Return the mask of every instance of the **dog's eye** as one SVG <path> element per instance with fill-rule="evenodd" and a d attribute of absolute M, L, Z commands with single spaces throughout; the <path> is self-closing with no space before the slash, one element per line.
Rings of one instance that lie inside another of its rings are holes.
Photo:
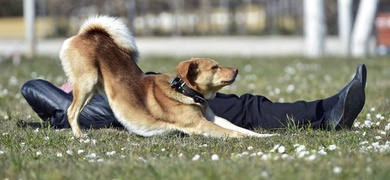
<path fill-rule="evenodd" d="M 217 65 L 214 66 L 210 69 L 215 70 L 219 68 L 219 66 Z"/>

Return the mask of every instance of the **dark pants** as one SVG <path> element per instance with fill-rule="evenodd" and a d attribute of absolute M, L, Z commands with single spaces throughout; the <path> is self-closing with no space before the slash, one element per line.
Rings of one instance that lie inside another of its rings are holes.
<path fill-rule="evenodd" d="M 272 129 L 281 128 L 285 128 L 289 126 L 302 127 L 310 127 L 314 129 L 325 129 L 327 125 L 326 111 L 328 111 L 338 102 L 338 96 L 336 95 L 326 99 L 309 102 L 299 101 L 292 103 L 275 103 L 262 96 L 246 94 L 239 97 L 233 94 L 224 94 L 218 93 L 214 99 L 208 101 L 210 107 L 216 115 L 225 118 L 234 124 L 248 129 L 257 128 Z M 43 121 L 49 120 L 51 126 L 58 128 L 70 128 L 68 121 L 66 112 L 72 101 L 73 97 L 71 93 L 66 93 L 49 82 L 42 80 L 32 80 L 25 83 L 21 90 L 22 94 L 32 108 Z M 105 96 L 98 93 L 82 111 L 79 118 L 79 123 L 81 128 L 94 128 L 117 127 L 123 126 L 116 120 Z"/>

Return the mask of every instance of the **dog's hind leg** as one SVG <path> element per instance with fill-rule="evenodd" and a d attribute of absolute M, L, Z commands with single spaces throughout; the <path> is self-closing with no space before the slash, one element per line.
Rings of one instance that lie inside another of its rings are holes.
<path fill-rule="evenodd" d="M 85 81 L 85 79 L 84 78 L 82 82 L 76 81 L 73 85 L 73 101 L 69 108 L 68 109 L 67 116 L 68 114 L 68 120 L 73 132 L 74 136 L 79 137 L 82 135 L 81 131 L 79 127 L 78 120 L 80 113 L 82 110 L 93 97 L 97 92 L 96 85 L 96 83 L 91 83 L 91 81 Z M 84 82 L 88 82 L 89 83 L 84 83 Z M 80 83 L 83 82 L 83 84 Z"/>

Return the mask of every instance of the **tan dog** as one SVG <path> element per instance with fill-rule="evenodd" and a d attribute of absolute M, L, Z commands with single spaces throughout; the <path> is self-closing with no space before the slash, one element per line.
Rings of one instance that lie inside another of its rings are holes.
<path fill-rule="evenodd" d="M 60 56 L 64 71 L 73 85 L 73 101 L 68 110 L 68 119 L 75 136 L 80 137 L 82 133 L 78 125 L 78 119 L 80 112 L 92 97 L 99 92 L 104 92 L 107 96 L 110 106 L 119 122 L 129 131 L 142 136 L 149 136 L 165 134 L 174 131 L 181 131 L 188 134 L 200 134 L 215 137 L 242 137 L 246 136 L 265 137 L 270 136 L 274 134 L 260 134 L 239 127 L 222 118 L 216 116 L 208 106 L 205 99 L 213 98 L 219 89 L 234 82 L 238 69 L 221 67 L 214 61 L 209 59 L 195 58 L 180 63 L 176 69 L 178 75 L 175 79 L 166 74 L 145 75 L 137 65 L 138 52 L 132 36 L 124 24 L 115 18 L 104 16 L 97 16 L 89 19 L 83 24 L 78 34 L 66 40 L 61 49 Z"/>

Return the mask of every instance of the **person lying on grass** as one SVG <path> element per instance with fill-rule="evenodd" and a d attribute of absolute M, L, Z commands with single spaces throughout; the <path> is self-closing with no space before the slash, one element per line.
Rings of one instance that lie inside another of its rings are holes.
<path fill-rule="evenodd" d="M 366 66 L 362 63 L 357 69 L 356 73 L 352 80 L 338 93 L 330 97 L 313 101 L 300 101 L 289 103 L 284 103 L 272 102 L 264 96 L 248 94 L 241 95 L 217 93 L 216 98 L 207 101 L 210 107 L 216 115 L 226 119 L 238 126 L 249 129 L 259 128 L 268 129 L 279 129 L 286 128 L 292 125 L 299 127 L 308 127 L 313 129 L 330 130 L 350 129 L 354 121 L 363 108 L 365 101 L 365 89 L 367 73 Z M 32 108 L 44 122 L 27 122 L 23 120 L 18 121 L 18 125 L 24 127 L 28 126 L 39 127 L 43 125 L 47 125 L 56 128 L 70 128 L 67 117 L 67 110 L 71 103 L 73 98 L 70 85 L 66 84 L 58 88 L 46 80 L 29 80 L 21 87 L 21 93 Z M 116 119 L 109 105 L 106 97 L 102 94 L 98 94 L 88 103 L 80 114 L 79 121 L 81 128 L 92 128 L 123 127 Z"/>

